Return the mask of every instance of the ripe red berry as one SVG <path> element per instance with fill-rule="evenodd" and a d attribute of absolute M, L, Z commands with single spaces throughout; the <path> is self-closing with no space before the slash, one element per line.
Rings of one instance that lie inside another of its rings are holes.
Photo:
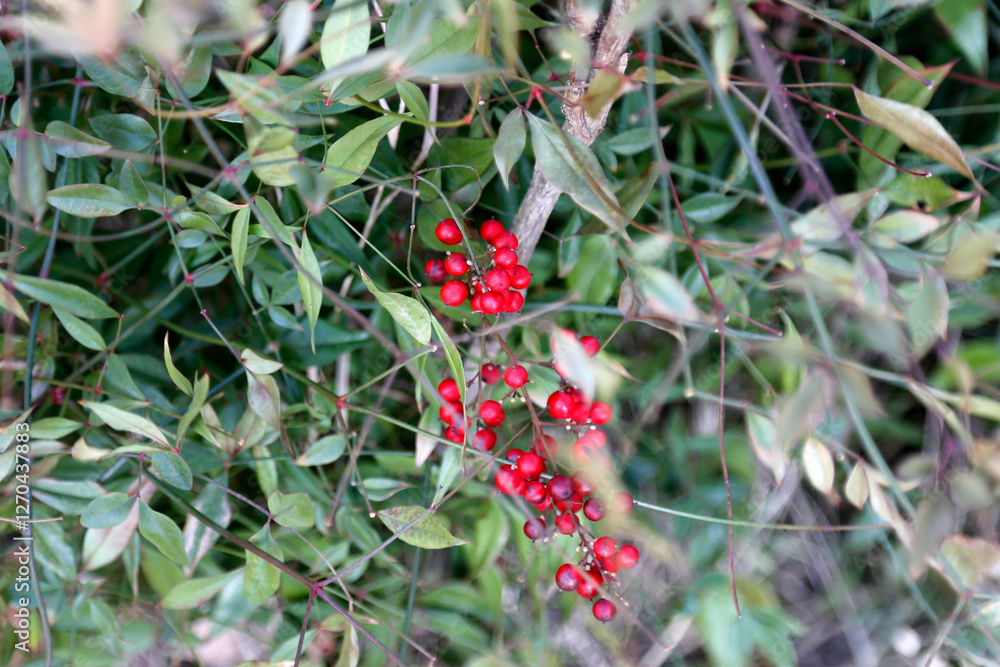
<path fill-rule="evenodd" d="M 526 536 L 533 541 L 542 538 L 545 534 L 546 525 L 544 519 L 540 518 L 533 518 L 526 522 L 523 529 Z"/>
<path fill-rule="evenodd" d="M 544 435 L 536 441 L 532 449 L 537 453 L 544 458 L 553 458 L 556 456 L 558 449 L 558 443 L 552 436 Z"/>
<path fill-rule="evenodd" d="M 495 484 L 500 491 L 508 495 L 521 495 L 524 490 L 525 483 L 523 479 L 511 465 L 504 465 L 499 468 L 495 476 Z"/>
<path fill-rule="evenodd" d="M 505 305 L 505 298 L 501 293 L 492 291 L 486 292 L 481 295 L 480 305 L 483 312 L 487 314 L 496 314 L 502 311 Z"/>
<path fill-rule="evenodd" d="M 559 567 L 555 576 L 555 580 L 557 587 L 564 591 L 575 591 L 583 580 L 583 578 L 576 566 L 568 563 Z"/>
<path fill-rule="evenodd" d="M 621 548 L 615 557 L 615 564 L 620 568 L 624 570 L 630 569 L 638 563 L 639 553 L 636 547 L 632 545 L 626 545 L 621 547 Z"/>
<path fill-rule="evenodd" d="M 454 379 L 448 378 L 439 383 L 438 390 L 442 397 L 446 401 L 460 401 L 460 391 L 456 381 Z"/>
<path fill-rule="evenodd" d="M 511 284 L 510 275 L 506 269 L 502 268 L 496 268 L 487 272 L 484 277 L 484 282 L 489 289 L 496 292 L 504 292 L 510 288 Z"/>
<path fill-rule="evenodd" d="M 548 493 L 544 484 L 538 481 L 528 481 L 525 487 L 524 497 L 527 502 L 533 505 L 539 505 L 545 502 L 548 497 Z"/>
<path fill-rule="evenodd" d="M 556 419 L 567 419 L 571 416 L 575 406 L 575 402 L 571 396 L 563 392 L 557 391 L 551 394 L 547 402 L 548 411 L 551 416 Z"/>
<path fill-rule="evenodd" d="M 470 300 L 470 307 L 473 312 L 482 312 L 482 293 L 474 293 Z"/>
<path fill-rule="evenodd" d="M 439 409 L 439 417 L 444 424 L 453 425 L 456 418 L 458 419 L 460 424 L 464 411 L 464 406 L 459 401 L 452 401 L 447 403 L 442 404 Z"/>
<path fill-rule="evenodd" d="M 575 423 L 585 423 L 590 417 L 590 406 L 583 402 L 576 403 L 572 414 L 570 420 Z"/>
<path fill-rule="evenodd" d="M 569 477 L 562 475 L 555 475 L 548 481 L 548 488 L 549 494 L 554 501 L 564 501 L 570 499 L 573 494 L 573 484 Z"/>
<path fill-rule="evenodd" d="M 594 491 L 593 485 L 588 481 L 584 475 L 577 471 L 571 478 L 574 488 L 574 493 L 582 497 L 589 495 Z"/>
<path fill-rule="evenodd" d="M 458 277 L 467 273 L 469 268 L 466 256 L 461 253 L 453 253 L 447 257 L 444 263 L 446 272 L 450 275 Z"/>
<path fill-rule="evenodd" d="M 561 534 L 568 535 L 574 533 L 577 525 L 573 515 L 569 512 L 563 512 L 556 517 L 556 529 Z"/>
<path fill-rule="evenodd" d="M 607 577 L 612 577 L 618 573 L 618 567 L 614 558 L 599 560 L 599 564 L 603 573 Z"/>
<path fill-rule="evenodd" d="M 596 337 L 589 335 L 580 338 L 579 341 L 586 353 L 590 356 L 596 355 L 600 349 L 600 342 Z"/>
<path fill-rule="evenodd" d="M 520 293 L 515 290 L 510 290 L 506 295 L 504 310 L 506 312 L 519 312 L 524 304 L 524 298 Z"/>
<path fill-rule="evenodd" d="M 456 428 L 453 426 L 449 426 L 445 431 L 444 435 L 446 439 L 450 441 L 455 443 L 460 444 L 464 441 L 464 431 Z"/>
<path fill-rule="evenodd" d="M 441 282 L 447 278 L 447 274 L 444 262 L 440 259 L 432 259 L 425 264 L 425 273 L 428 279 L 433 282 Z"/>
<path fill-rule="evenodd" d="M 615 508 L 618 514 L 622 515 L 626 515 L 631 512 L 634 506 L 634 500 L 632 496 L 625 492 L 620 492 L 615 499 Z"/>
<path fill-rule="evenodd" d="M 492 450 L 496 444 L 497 438 L 496 434 L 491 428 L 484 428 L 480 430 L 473 436 L 472 441 L 473 448 L 479 451 L 487 452 Z"/>
<path fill-rule="evenodd" d="M 577 589 L 578 594 L 585 599 L 592 599 L 599 594 L 599 589 L 598 585 L 585 575 L 582 580 Z"/>
<path fill-rule="evenodd" d="M 497 266 L 507 269 L 511 269 L 517 266 L 518 258 L 516 252 L 508 248 L 501 248 L 503 249 L 498 249 L 494 255 L 494 261 Z"/>
<path fill-rule="evenodd" d="M 583 504 L 583 513 L 590 521 L 599 521 L 605 516 L 605 504 L 599 498 L 590 498 Z"/>
<path fill-rule="evenodd" d="M 601 537 L 596 540 L 593 545 L 593 549 L 596 556 L 601 559 L 608 559 L 613 557 L 617 552 L 617 543 L 613 538 L 607 537 Z"/>
<path fill-rule="evenodd" d="M 521 265 L 517 265 L 509 270 L 510 276 L 511 286 L 517 289 L 526 289 L 530 284 L 532 275 L 527 268 Z"/>
<path fill-rule="evenodd" d="M 610 421 L 613 412 L 611 406 L 603 402 L 599 401 L 594 403 L 590 410 L 589 416 L 593 424 L 602 425 Z"/>
<path fill-rule="evenodd" d="M 502 373 L 501 368 L 492 363 L 485 363 L 481 369 L 481 376 L 484 382 L 488 384 L 494 384 L 498 382 L 502 379 Z"/>
<path fill-rule="evenodd" d="M 461 230 L 455 220 L 450 218 L 440 221 L 436 228 L 435 233 L 438 240 L 447 245 L 458 245 L 462 240 L 463 236 Z"/>
<path fill-rule="evenodd" d="M 514 233 L 507 231 L 502 231 L 493 238 L 492 243 L 496 249 L 509 248 L 507 249 L 516 250 L 518 246 L 518 239 Z"/>
<path fill-rule="evenodd" d="M 581 437 L 574 443 L 573 450 L 573 454 L 574 462 L 579 466 L 584 466 L 598 458 L 598 450 L 599 448 L 594 440 L 586 437 Z"/>
<path fill-rule="evenodd" d="M 527 452 L 519 458 L 516 468 L 526 480 L 535 480 L 546 471 L 545 463 L 541 457 L 532 452 Z"/>
<path fill-rule="evenodd" d="M 441 288 L 440 295 L 442 300 L 446 305 L 454 307 L 462 304 L 466 299 L 468 295 L 468 288 L 464 282 L 453 279 L 444 283 Z"/>
<path fill-rule="evenodd" d="M 596 619 L 604 623 L 609 622 L 615 618 L 617 610 L 615 605 L 609 600 L 603 598 L 594 603 L 593 610 L 593 614 Z"/>
<path fill-rule="evenodd" d="M 497 235 L 505 230 L 503 224 L 493 218 L 484 222 L 480 227 L 480 235 L 483 240 L 488 243 L 491 243 Z"/>
<path fill-rule="evenodd" d="M 521 366 L 516 364 L 509 367 L 504 373 L 504 380 L 507 385 L 512 388 L 515 389 L 522 387 L 528 380 L 528 372 Z"/>
<path fill-rule="evenodd" d="M 503 424 L 505 420 L 505 413 L 500 403 L 494 400 L 487 400 L 481 406 L 479 412 L 480 418 L 489 426 L 495 428 Z"/>
<path fill-rule="evenodd" d="M 517 448 L 512 448 L 507 452 L 506 456 L 508 460 L 515 463 L 519 460 L 520 456 L 526 453 L 522 450 Z"/>
<path fill-rule="evenodd" d="M 568 511 L 574 514 L 578 513 L 582 507 L 583 501 L 581 497 L 575 494 L 567 501 L 557 501 L 555 504 L 560 511 Z"/>

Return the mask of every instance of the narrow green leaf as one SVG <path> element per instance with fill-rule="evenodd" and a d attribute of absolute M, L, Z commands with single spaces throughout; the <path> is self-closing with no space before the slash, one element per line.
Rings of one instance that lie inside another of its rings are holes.
<path fill-rule="evenodd" d="M 524 113 L 518 108 L 509 113 L 500 126 L 494 148 L 494 157 L 500 177 L 505 187 L 509 190 L 509 173 L 522 155 L 526 142 L 526 127 L 524 119 Z"/>
<path fill-rule="evenodd" d="M 425 508 L 418 506 L 404 506 L 385 509 L 378 512 L 379 519 L 395 534 L 399 534 L 399 539 L 408 544 L 427 549 L 442 549 L 467 543 L 468 542 L 457 538 L 450 533 L 440 517 L 434 514 L 429 514 L 418 521 L 413 526 L 405 528 L 425 512 Z"/>
<path fill-rule="evenodd" d="M 176 217 L 179 226 L 184 229 L 192 229 L 202 231 L 208 234 L 219 236 L 225 236 L 224 232 L 213 219 L 204 213 L 196 211 L 185 210 L 179 212 Z"/>
<path fill-rule="evenodd" d="M 873 224 L 873 229 L 889 238 L 902 243 L 911 243 L 924 237 L 937 229 L 943 224 L 942 220 L 933 216 L 913 210 L 899 210 L 881 218 Z"/>
<path fill-rule="evenodd" d="M 241 361 L 245 368 L 256 375 L 270 375 L 281 369 L 285 365 L 280 362 L 264 358 L 256 354 L 251 348 L 245 348 L 241 354 Z"/>
<path fill-rule="evenodd" d="M 0 95 L 6 95 L 10 93 L 13 88 L 14 82 L 14 73 L 10 59 L 6 49 L 2 41 L 0 41 Z"/>
<path fill-rule="evenodd" d="M 280 392 L 275 379 L 268 375 L 256 375 L 248 370 L 248 401 L 250 409 L 266 423 L 278 432 L 283 446 L 291 458 L 297 458 L 294 451 L 281 418 L 280 399 Z"/>
<path fill-rule="evenodd" d="M 183 581 L 175 586 L 163 597 L 161 604 L 163 608 L 176 610 L 195 609 L 211 599 L 220 592 L 236 576 L 240 574 L 239 569 L 216 576 L 199 578 Z"/>
<path fill-rule="evenodd" d="M 189 380 L 174 366 L 169 346 L 169 332 L 164 337 L 164 360 L 166 368 L 171 379 L 178 388 L 189 396 L 193 394 L 192 386 Z"/>
<path fill-rule="evenodd" d="M 95 295 L 78 286 L 54 280 L 31 277 L 18 274 L 13 279 L 16 289 L 25 295 L 52 307 L 59 307 L 64 311 L 81 318 L 88 319 L 96 319 L 116 317 L 120 315 L 108 306 Z M 0 278 L 7 279 L 7 273 L 0 270 Z"/>
<path fill-rule="evenodd" d="M 425 121 L 429 119 L 429 105 L 421 89 L 416 85 L 408 81 L 400 80 L 396 82 L 396 88 L 402 101 L 406 104 L 406 108 L 413 113 L 416 118 Z"/>
<path fill-rule="evenodd" d="M 91 136 L 67 123 L 60 121 L 51 121 L 46 127 L 45 134 L 54 150 L 57 154 L 69 158 L 76 158 L 103 153 L 111 148 L 109 143 Z"/>
<path fill-rule="evenodd" d="M 133 114 L 108 114 L 90 118 L 90 126 L 99 137 L 107 141 L 118 149 L 131 152 L 138 152 L 152 144 L 157 139 L 157 134 L 146 120 Z"/>
<path fill-rule="evenodd" d="M 280 585 L 281 571 L 275 566 L 251 551 L 246 551 L 246 566 L 244 572 L 243 590 L 246 601 L 251 605 L 259 605 L 264 603 L 276 593 Z M 279 560 L 283 559 L 283 552 L 279 545 L 272 538 L 269 528 L 265 526 L 262 530 L 252 537 L 250 541 L 265 552 Z"/>
<path fill-rule="evenodd" d="M 285 494 L 275 489 L 268 497 L 268 508 L 276 522 L 280 525 L 293 528 L 308 528 L 313 526 L 315 522 L 313 506 L 309 496 L 304 493 Z"/>
<path fill-rule="evenodd" d="M 319 317 L 323 296 L 321 288 L 322 282 L 322 272 L 317 258 L 311 247 L 307 233 L 303 230 L 301 248 L 298 259 L 303 268 L 297 272 L 298 282 L 303 298 L 304 308 L 306 312 L 310 327 L 310 341 L 313 353 L 315 354 L 315 328 Z"/>
<path fill-rule="evenodd" d="M 152 464 L 158 476 L 166 483 L 177 488 L 189 491 L 192 487 L 192 474 L 190 468 L 184 459 L 172 452 L 154 452 L 151 456 Z"/>
<path fill-rule="evenodd" d="M 78 342 L 85 347 L 89 349 L 102 352 L 107 350 L 107 345 L 97 330 L 93 327 L 81 319 L 59 307 L 53 307 L 53 311 L 68 333 Z"/>
<path fill-rule="evenodd" d="M 922 358 L 938 339 L 947 337 L 949 298 L 947 286 L 943 277 L 936 271 L 925 267 L 922 272 L 920 289 L 909 308 L 907 319 L 916 360 Z"/>
<path fill-rule="evenodd" d="M 81 524 L 87 528 L 106 529 L 122 524 L 131 512 L 136 500 L 136 496 L 130 496 L 123 493 L 112 493 L 93 499 L 81 515 Z"/>
<path fill-rule="evenodd" d="M 430 342 L 431 334 L 431 315 L 419 301 L 403 295 L 381 291 L 371 280 L 362 269 L 361 275 L 366 286 L 379 302 L 400 326 L 401 326 L 421 344 L 426 345 Z"/>
<path fill-rule="evenodd" d="M 133 207 L 119 190 L 106 185 L 94 183 L 69 185 L 54 189 L 48 192 L 46 199 L 50 205 L 72 215 L 85 218 L 93 218 L 117 215 L 123 211 Z"/>
<path fill-rule="evenodd" d="M 249 207 L 239 210 L 235 215 L 232 228 L 231 241 L 232 251 L 236 275 L 241 285 L 245 284 L 244 279 L 243 271 L 247 248 L 250 211 Z"/>
<path fill-rule="evenodd" d="M 268 200 L 262 197 L 256 197 L 253 201 L 260 213 L 259 220 L 267 234 L 272 237 L 276 236 L 276 238 L 292 249 L 297 249 L 297 245 L 288 228 L 279 218 Z"/>
<path fill-rule="evenodd" d="M 280 62 L 284 63 L 290 58 L 296 55 L 308 39 L 312 31 L 313 13 L 308 0 L 291 0 L 285 6 L 279 18 L 279 34 L 281 38 L 281 55 Z"/>
<path fill-rule="evenodd" d="M 43 147 L 36 132 L 30 131 L 30 120 L 23 129 L 28 132 L 27 138 L 18 141 L 18 159 L 12 160 L 9 172 L 9 190 L 14 200 L 20 203 L 23 209 L 29 213 L 34 221 L 40 221 L 47 209 L 46 193 L 48 189 L 48 178 L 43 159 Z"/>
<path fill-rule="evenodd" d="M 838 222 L 838 218 L 846 223 L 851 223 L 865 207 L 875 193 L 874 188 L 860 192 L 844 194 L 836 197 L 825 203 L 809 211 L 792 223 L 791 230 L 805 241 L 816 242 L 828 242 L 838 239 L 843 234 L 843 230 Z"/>
<path fill-rule="evenodd" d="M 322 33 L 320 53 L 323 67 L 328 70 L 351 60 L 359 58 L 367 53 L 369 47 L 371 24 L 367 3 L 359 3 L 353 0 L 335 0 L 331 8 Z M 329 82 L 330 90 L 335 92 L 340 80 L 336 79 Z"/>
<path fill-rule="evenodd" d="M 383 116 L 367 122 L 347 132 L 331 145 L 327 152 L 326 159 L 327 176 L 335 188 L 355 182 L 367 169 L 382 138 L 391 130 L 402 123 L 401 119 L 389 116 Z"/>
<path fill-rule="evenodd" d="M 980 75 L 986 75 L 988 60 L 988 28 L 986 0 L 939 0 L 934 6 L 934 11 L 941 23 L 951 36 L 954 43 L 963 54 L 968 65 Z"/>
<path fill-rule="evenodd" d="M 646 298 L 652 312 L 658 316 L 671 320 L 701 321 L 703 317 L 691 297 L 677 278 L 672 273 L 653 267 L 642 267 L 635 275 L 635 284 Z"/>
<path fill-rule="evenodd" d="M 337 434 L 322 437 L 318 440 L 301 456 L 294 462 L 301 466 L 308 466 L 321 465 L 331 463 L 339 459 L 344 453 L 346 446 L 346 441 L 343 435 Z"/>
<path fill-rule="evenodd" d="M 144 181 L 129 158 L 123 164 L 118 177 L 118 187 L 126 201 L 135 207 L 140 208 L 148 203 L 149 194 Z"/>
<path fill-rule="evenodd" d="M 143 537 L 159 549 L 162 554 L 171 560 L 181 565 L 187 565 L 189 561 L 185 551 L 182 532 L 178 527 L 169 517 L 150 508 L 144 500 L 140 500 L 138 530 Z"/>
<path fill-rule="evenodd" d="M 167 439 L 155 424 L 145 418 L 106 404 L 87 401 L 80 401 L 79 403 L 96 415 L 112 429 L 134 433 L 166 447 L 170 446 Z"/>
<path fill-rule="evenodd" d="M 431 324 L 434 331 L 444 348 L 446 358 L 452 378 L 456 381 L 460 392 L 460 399 L 464 404 L 466 391 L 466 381 L 464 373 L 464 365 L 460 354 L 448 335 L 437 319 L 432 317 Z"/>

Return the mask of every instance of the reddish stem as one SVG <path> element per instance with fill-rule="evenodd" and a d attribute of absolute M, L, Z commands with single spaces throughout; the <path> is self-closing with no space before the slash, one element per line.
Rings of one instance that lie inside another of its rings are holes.
<path fill-rule="evenodd" d="M 908 174 L 920 177 L 930 177 L 932 174 L 928 172 L 920 172 L 907 169 L 881 156 L 868 147 L 858 139 L 850 132 L 846 128 L 839 120 L 836 113 L 831 111 L 825 114 L 825 118 L 832 120 L 843 133 L 857 145 L 874 157 L 888 165 Z"/>

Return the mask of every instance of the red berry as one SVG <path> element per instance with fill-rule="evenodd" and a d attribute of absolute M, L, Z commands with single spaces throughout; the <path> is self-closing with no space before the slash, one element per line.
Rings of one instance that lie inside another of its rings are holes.
<path fill-rule="evenodd" d="M 497 438 L 496 434 L 491 428 L 484 428 L 480 430 L 473 436 L 472 441 L 473 448 L 479 451 L 487 452 L 492 450 L 496 444 Z"/>
<path fill-rule="evenodd" d="M 504 309 L 505 312 L 519 312 L 524 304 L 524 298 L 518 291 L 512 290 L 507 292 Z"/>
<path fill-rule="evenodd" d="M 511 285 L 517 289 L 526 289 L 530 284 L 532 275 L 527 268 L 521 265 L 517 265 L 509 270 Z"/>
<path fill-rule="evenodd" d="M 574 514 L 578 513 L 582 507 L 583 503 L 582 498 L 575 494 L 567 501 L 557 501 L 555 504 L 557 508 L 562 511 L 568 511 Z"/>
<path fill-rule="evenodd" d="M 547 402 L 548 411 L 551 416 L 556 419 L 567 419 L 571 416 L 575 406 L 575 401 L 567 394 L 563 392 L 557 391 L 551 394 Z"/>
<path fill-rule="evenodd" d="M 605 516 L 605 505 L 599 498 L 590 498 L 583 504 L 583 513 L 590 521 L 599 521 Z"/>
<path fill-rule="evenodd" d="M 502 377 L 502 372 L 499 367 L 492 363 L 485 363 L 481 369 L 481 376 L 484 382 L 488 384 L 494 384 L 500 381 Z"/>
<path fill-rule="evenodd" d="M 484 222 L 480 227 L 480 235 L 483 240 L 488 243 L 492 242 L 498 233 L 505 231 L 504 226 L 498 221 L 494 219 L 491 219 Z"/>
<path fill-rule="evenodd" d="M 576 403 L 572 414 L 570 418 L 573 423 L 585 423 L 590 417 L 590 407 L 586 403 L 580 402 L 581 403 Z"/>
<path fill-rule="evenodd" d="M 441 405 L 439 409 L 439 416 L 441 421 L 449 425 L 453 425 L 455 419 L 459 419 L 460 423 L 464 412 L 464 407 L 459 401 L 453 401 Z"/>
<path fill-rule="evenodd" d="M 525 368 L 516 364 L 509 367 L 504 373 L 504 380 L 507 385 L 512 388 L 515 389 L 522 387 L 528 380 L 528 374 Z"/>
<path fill-rule="evenodd" d="M 514 233 L 507 231 L 502 231 L 493 237 L 492 242 L 495 248 L 500 249 L 507 248 L 512 250 L 516 250 L 518 246 L 518 239 Z"/>
<path fill-rule="evenodd" d="M 561 534 L 568 535 L 574 533 L 577 525 L 573 515 L 569 512 L 560 513 L 556 518 L 556 529 Z"/>
<path fill-rule="evenodd" d="M 458 277 L 467 273 L 469 267 L 466 256 L 461 253 L 453 253 L 447 257 L 444 263 L 446 272 L 450 275 Z"/>
<path fill-rule="evenodd" d="M 462 240 L 463 236 L 461 230 L 455 220 L 450 218 L 442 220 L 437 226 L 435 233 L 438 240 L 447 245 L 458 245 Z"/>
<path fill-rule="evenodd" d="M 547 470 L 543 458 L 532 452 L 527 452 L 519 458 L 516 468 L 526 480 L 535 480 Z"/>
<path fill-rule="evenodd" d="M 590 462 L 598 458 L 598 450 L 599 448 L 594 440 L 586 437 L 582 437 L 574 443 L 573 452 L 574 463 L 579 466 L 585 466 Z"/>
<path fill-rule="evenodd" d="M 572 480 L 574 487 L 574 493 L 582 497 L 593 493 L 594 489 L 591 483 L 579 471 L 572 476 Z"/>
<path fill-rule="evenodd" d="M 506 456 L 509 461 L 516 463 L 519 459 L 525 452 L 522 450 L 517 448 L 513 448 L 508 451 Z"/>
<path fill-rule="evenodd" d="M 601 559 L 608 559 L 613 557 L 617 552 L 617 543 L 613 538 L 607 537 L 601 537 L 596 540 L 593 545 L 593 549 L 596 556 Z"/>
<path fill-rule="evenodd" d="M 621 547 L 621 548 L 615 557 L 615 562 L 618 567 L 624 570 L 630 569 L 637 564 L 639 557 L 639 553 L 636 547 L 632 545 L 626 545 Z"/>
<path fill-rule="evenodd" d="M 559 567 L 556 573 L 555 580 L 557 587 L 564 591 L 572 591 L 577 589 L 583 580 L 583 578 L 576 566 L 567 563 Z"/>
<path fill-rule="evenodd" d="M 470 307 L 473 312 L 483 312 L 482 307 L 482 293 L 474 293 L 470 300 Z"/>
<path fill-rule="evenodd" d="M 546 492 L 544 500 L 540 503 L 533 505 L 541 512 L 546 512 L 552 508 L 553 504 L 551 499 Z"/>
<path fill-rule="evenodd" d="M 609 600 L 603 598 L 594 603 L 593 610 L 593 614 L 596 619 L 604 623 L 606 623 L 614 619 L 617 611 L 615 605 Z"/>
<path fill-rule="evenodd" d="M 54 404 L 60 406 L 64 404 L 66 393 L 66 387 L 58 386 L 53 388 L 51 395 Z"/>
<path fill-rule="evenodd" d="M 585 575 L 584 575 L 583 579 L 577 589 L 578 594 L 585 599 L 591 599 L 595 597 L 599 594 L 599 589 L 598 585 Z"/>
<path fill-rule="evenodd" d="M 524 497 L 527 502 L 533 505 L 539 505 L 545 502 L 548 497 L 548 493 L 544 484 L 538 481 L 528 481 L 525 487 Z"/>
<path fill-rule="evenodd" d="M 573 484 L 569 477 L 562 475 L 555 475 L 548 481 L 548 488 L 549 494 L 554 501 L 565 501 L 572 497 L 573 493 Z"/>
<path fill-rule="evenodd" d="M 611 406 L 603 402 L 599 401 L 594 403 L 590 410 L 589 416 L 593 424 L 602 425 L 610 421 L 613 412 Z"/>
<path fill-rule="evenodd" d="M 464 441 L 464 432 L 450 425 L 445 431 L 444 435 L 446 439 L 452 442 L 460 444 Z"/>
<path fill-rule="evenodd" d="M 487 400 L 481 406 L 479 412 L 480 418 L 489 426 L 495 428 L 503 424 L 505 420 L 505 413 L 500 403 L 494 400 Z"/>
<path fill-rule="evenodd" d="M 438 390 L 444 400 L 451 402 L 460 400 L 460 391 L 456 381 L 449 378 L 442 381 L 438 386 Z"/>
<path fill-rule="evenodd" d="M 484 277 L 484 282 L 489 289 L 496 292 L 504 292 L 510 288 L 511 284 L 510 275 L 506 269 L 502 268 L 496 268 L 487 272 Z"/>
<path fill-rule="evenodd" d="M 516 268 L 518 259 L 516 252 L 507 248 L 501 248 L 503 249 L 498 249 L 494 255 L 494 261 L 497 266 L 507 269 Z"/>
<path fill-rule="evenodd" d="M 468 295 L 468 288 L 464 282 L 453 279 L 444 283 L 441 288 L 440 295 L 442 300 L 446 305 L 454 307 L 462 304 L 466 299 Z"/>
<path fill-rule="evenodd" d="M 433 282 L 440 282 L 446 279 L 447 274 L 444 262 L 440 259 L 432 259 L 425 264 L 425 273 L 428 279 Z"/>
<path fill-rule="evenodd" d="M 589 335 L 580 338 L 579 341 L 587 354 L 590 356 L 596 355 L 600 349 L 600 342 L 596 337 Z"/>
<path fill-rule="evenodd" d="M 552 436 L 544 435 L 536 441 L 533 447 L 534 451 L 544 458 L 553 458 L 556 456 L 558 449 L 558 443 Z"/>
<path fill-rule="evenodd" d="M 617 574 L 618 568 L 614 558 L 599 560 L 599 564 L 603 573 L 607 577 L 611 577 Z"/>
<path fill-rule="evenodd" d="M 487 314 L 496 314 L 502 311 L 505 305 L 505 297 L 500 293 L 492 291 L 481 295 L 480 305 L 483 312 Z"/>
<path fill-rule="evenodd" d="M 631 512 L 634 506 L 634 501 L 631 495 L 625 492 L 620 492 L 615 499 L 615 507 L 618 514 L 622 515 L 626 515 Z"/>
<path fill-rule="evenodd" d="M 500 491 L 508 495 L 522 495 L 525 484 L 523 479 L 511 465 L 504 465 L 499 468 L 495 476 L 495 484 Z"/>
<path fill-rule="evenodd" d="M 544 519 L 540 518 L 533 518 L 526 522 L 523 529 L 526 536 L 533 541 L 542 538 L 545 534 L 546 525 Z"/>

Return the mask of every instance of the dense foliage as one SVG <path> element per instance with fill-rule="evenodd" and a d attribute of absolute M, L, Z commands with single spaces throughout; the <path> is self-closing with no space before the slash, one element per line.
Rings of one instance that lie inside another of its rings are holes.
<path fill-rule="evenodd" d="M 996 82 L 1000 10 L 988 0 L 710 0 L 638 1 L 433 0 L 361 1 L 24 0 L 0 12 L 0 304 L 3 326 L 0 403 L 2 665 L 574 664 L 803 665 L 998 664 L 1000 304 L 998 174 L 1000 87 Z"/>

